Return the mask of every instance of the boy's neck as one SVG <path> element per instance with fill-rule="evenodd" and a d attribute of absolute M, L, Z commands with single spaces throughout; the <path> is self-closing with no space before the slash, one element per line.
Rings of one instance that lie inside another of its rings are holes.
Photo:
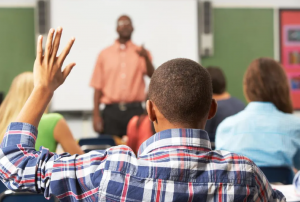
<path fill-rule="evenodd" d="M 180 124 L 173 124 L 169 122 L 159 121 L 159 124 L 155 126 L 156 132 L 160 132 L 165 130 L 181 128 L 199 129 L 204 129 L 205 127 L 205 123 L 202 122 L 202 121 L 198 123 L 182 124 L 178 123 Z"/>

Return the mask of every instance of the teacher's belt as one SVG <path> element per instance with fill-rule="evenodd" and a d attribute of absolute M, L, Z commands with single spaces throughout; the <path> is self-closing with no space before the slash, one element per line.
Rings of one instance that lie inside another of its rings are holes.
<path fill-rule="evenodd" d="M 140 102 L 133 102 L 129 103 L 119 102 L 121 103 L 106 104 L 105 106 L 108 108 L 119 108 L 120 111 L 125 111 L 131 109 L 137 108 L 142 106 L 142 103 Z"/>

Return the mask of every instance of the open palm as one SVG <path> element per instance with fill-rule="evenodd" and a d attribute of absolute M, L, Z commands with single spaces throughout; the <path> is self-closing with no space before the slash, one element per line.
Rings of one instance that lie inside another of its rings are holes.
<path fill-rule="evenodd" d="M 34 65 L 34 86 L 39 87 L 46 88 L 52 92 L 53 92 L 63 83 L 73 67 L 75 66 L 75 63 L 69 63 L 62 72 L 62 68 L 63 63 L 71 48 L 76 38 L 72 38 L 59 56 L 56 56 L 59 48 L 61 35 L 62 35 L 62 27 L 58 27 L 56 33 L 55 37 L 53 41 L 54 32 L 55 33 L 54 29 L 50 29 L 47 39 L 44 56 L 43 54 L 42 45 L 43 37 L 41 36 L 39 37 L 37 45 L 37 54 L 36 59 Z"/>

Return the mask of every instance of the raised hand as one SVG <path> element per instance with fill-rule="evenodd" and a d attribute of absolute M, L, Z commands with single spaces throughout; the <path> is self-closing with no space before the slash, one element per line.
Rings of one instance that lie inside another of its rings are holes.
<path fill-rule="evenodd" d="M 140 55 L 140 56 L 145 58 L 148 57 L 148 53 L 146 49 L 145 50 L 144 45 L 142 45 L 140 50 L 135 51 Z"/>
<path fill-rule="evenodd" d="M 69 63 L 62 72 L 61 68 L 66 57 L 69 53 L 72 46 L 76 38 L 72 38 L 59 56 L 56 56 L 59 48 L 62 32 L 62 28 L 58 26 L 54 40 L 53 38 L 55 31 L 54 29 L 50 29 L 47 39 L 44 56 L 43 57 L 42 43 L 44 37 L 40 36 L 37 43 L 37 52 L 36 59 L 34 65 L 34 88 L 43 88 L 52 92 L 53 92 L 63 83 L 70 72 L 75 65 L 75 63 Z"/>
<path fill-rule="evenodd" d="M 150 77 L 151 77 L 154 71 L 154 67 L 152 63 L 151 58 L 150 59 L 148 51 L 144 48 L 144 45 L 142 45 L 140 50 L 135 51 L 139 54 L 139 55 L 145 59 L 147 71 L 147 75 Z"/>
<path fill-rule="evenodd" d="M 60 40 L 62 32 L 62 28 L 57 28 L 55 37 L 53 42 L 54 29 L 50 29 L 47 39 L 45 51 L 44 56 L 43 55 L 42 44 L 43 38 L 40 36 L 37 43 L 37 52 L 36 59 L 34 63 L 34 88 L 30 96 L 23 107 L 15 121 L 19 122 L 28 123 L 36 127 L 38 127 L 39 122 L 42 116 L 52 97 L 55 90 L 63 83 L 73 67 L 75 66 L 75 63 L 71 63 L 67 65 L 65 69 L 62 71 L 61 67 L 73 44 L 75 39 L 73 38 L 69 41 L 67 45 L 59 56 L 56 56 L 60 44 Z"/>

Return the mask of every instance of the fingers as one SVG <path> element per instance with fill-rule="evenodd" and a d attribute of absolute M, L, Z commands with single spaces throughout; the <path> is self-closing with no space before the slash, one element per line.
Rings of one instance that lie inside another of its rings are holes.
<path fill-rule="evenodd" d="M 72 63 L 68 65 L 67 65 L 62 73 L 63 75 L 64 80 L 65 80 L 71 71 L 72 69 L 76 64 L 77 63 Z"/>
<path fill-rule="evenodd" d="M 39 62 L 40 65 L 42 63 L 43 55 L 43 51 L 42 46 L 43 36 L 41 35 L 38 37 L 37 46 L 36 61 Z"/>
<path fill-rule="evenodd" d="M 69 53 L 71 48 L 72 48 L 73 44 L 74 44 L 75 38 L 73 37 L 69 42 L 60 55 L 59 55 L 57 60 L 60 65 L 60 67 L 63 63 L 66 57 Z"/>
<path fill-rule="evenodd" d="M 46 61 L 48 61 L 51 55 L 52 46 L 52 42 L 54 33 L 54 29 L 51 28 L 49 31 L 46 44 L 44 57 Z"/>
<path fill-rule="evenodd" d="M 60 27 L 58 27 L 56 31 L 56 34 L 54 40 L 52 49 L 51 58 L 51 59 L 53 63 L 56 57 L 57 52 L 59 48 L 60 41 L 62 33 L 62 28 Z"/>

